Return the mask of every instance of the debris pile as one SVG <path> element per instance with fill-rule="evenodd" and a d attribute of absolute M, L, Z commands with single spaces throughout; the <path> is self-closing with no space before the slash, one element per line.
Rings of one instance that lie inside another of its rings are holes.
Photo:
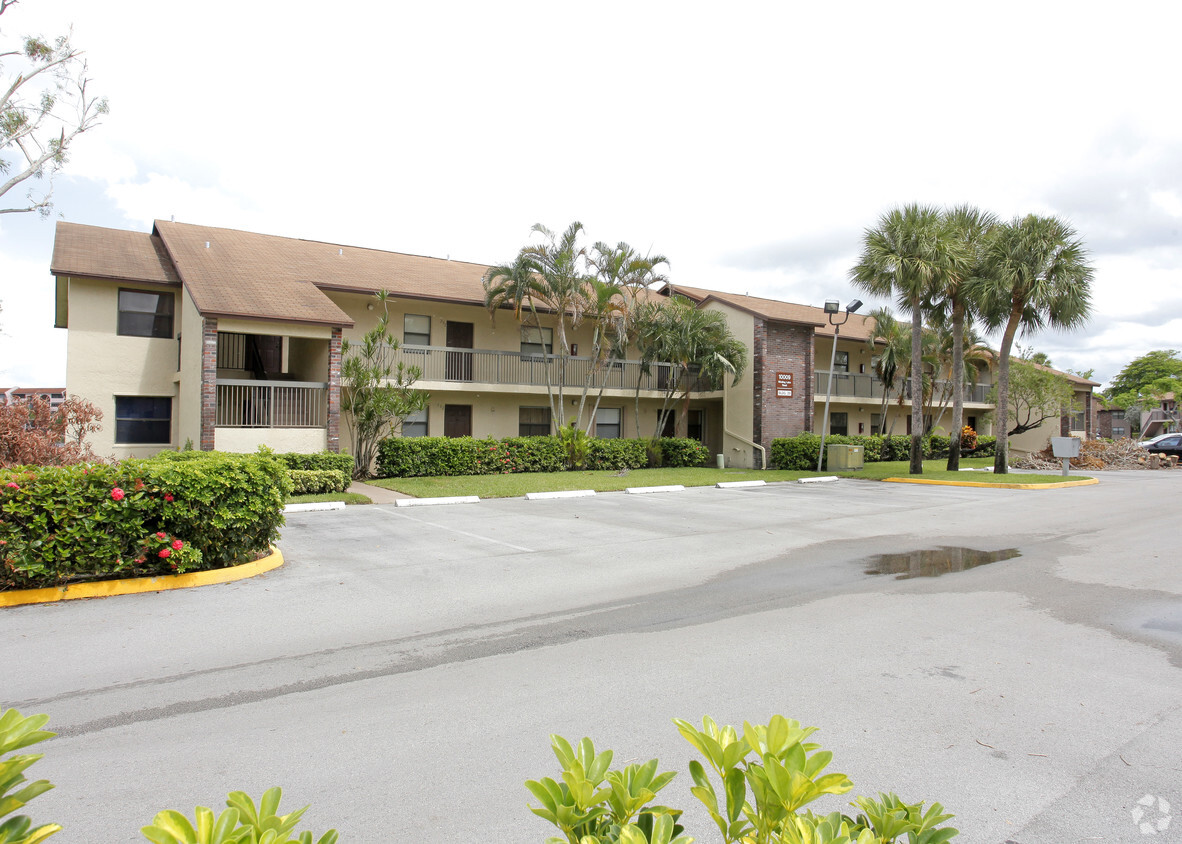
<path fill-rule="evenodd" d="M 1151 454 L 1131 439 L 1122 438 L 1111 442 L 1104 440 L 1086 440 L 1081 443 L 1080 456 L 1070 460 L 1070 468 L 1089 470 L 1160 469 L 1177 468 L 1178 458 L 1174 456 Z M 1049 472 L 1062 470 L 1061 458 L 1055 458 L 1049 445 L 1044 451 L 1034 453 L 1014 461 L 1013 467 Z"/>

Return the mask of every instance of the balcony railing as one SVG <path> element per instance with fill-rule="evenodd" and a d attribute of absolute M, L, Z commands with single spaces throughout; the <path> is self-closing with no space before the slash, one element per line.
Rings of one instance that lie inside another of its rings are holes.
<path fill-rule="evenodd" d="M 219 379 L 216 386 L 216 402 L 215 425 L 219 427 L 262 428 L 318 428 L 327 426 L 327 384 L 319 382 L 275 381 Z"/>
<path fill-rule="evenodd" d="M 874 375 L 838 372 L 834 373 L 832 395 L 836 398 L 848 398 L 883 399 L 884 384 Z M 963 401 L 968 402 L 986 403 L 992 386 L 987 384 L 978 384 L 965 387 Z M 815 374 L 815 397 L 822 400 L 826 394 L 830 372 L 818 370 Z M 905 400 L 910 400 L 910 380 L 908 379 L 892 392 L 892 399 L 897 398 L 901 389 Z M 948 381 L 936 381 L 934 394 L 937 400 L 943 395 Z"/>
<path fill-rule="evenodd" d="M 590 357 L 572 357 L 489 350 L 473 350 L 423 346 L 402 346 L 395 352 L 394 361 L 421 368 L 420 381 L 443 381 L 544 387 L 548 383 L 565 388 L 582 388 L 594 363 Z M 639 360 L 613 360 L 594 373 L 592 388 L 635 390 L 639 378 L 641 390 L 663 392 L 670 388 L 680 391 L 678 368 L 668 364 L 652 364 L 648 373 L 642 373 Z M 716 389 L 692 373 L 691 391 L 702 392 Z"/>

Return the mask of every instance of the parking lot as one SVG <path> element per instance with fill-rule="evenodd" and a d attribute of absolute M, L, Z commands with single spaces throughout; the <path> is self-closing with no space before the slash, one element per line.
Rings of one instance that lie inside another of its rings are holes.
<path fill-rule="evenodd" d="M 670 720 L 764 721 L 776 712 L 821 727 L 816 737 L 855 783 L 854 794 L 815 805 L 828 812 L 860 793 L 894 790 L 908 800 L 940 800 L 953 814 L 963 842 L 1145 841 L 1132 813 L 1147 794 L 1182 810 L 1182 571 L 1167 508 L 1182 493 L 1182 473 L 1116 472 L 1094 487 L 1027 491 L 844 482 L 539 501 L 501 500 L 434 508 L 361 507 L 289 516 L 282 538 L 285 567 L 252 580 L 197 589 L 0 610 L 0 639 L 7 645 L 0 700 L 25 712 L 48 712 L 59 737 L 38 747 L 47 757 L 32 770 L 58 787 L 29 806 L 36 821 L 65 824 L 54 842 L 131 842 L 158 809 L 220 804 L 228 790 L 284 786 L 286 809 L 310 803 L 307 828 L 338 827 L 344 841 L 542 841 L 553 830 L 528 812 L 523 779 L 557 774 L 547 735 L 591 736 L 623 763 L 655 757 L 678 775 L 661 802 L 686 809 L 686 825 L 701 843 L 718 839 L 689 791 L 689 749 Z M 969 568 L 963 552 L 899 564 L 902 569 L 930 563 L 941 576 L 871 575 L 883 556 L 942 548 L 1018 554 Z"/>

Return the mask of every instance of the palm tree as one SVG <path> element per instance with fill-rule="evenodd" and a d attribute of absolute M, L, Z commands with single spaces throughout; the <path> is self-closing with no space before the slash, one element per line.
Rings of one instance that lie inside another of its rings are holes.
<path fill-rule="evenodd" d="M 965 371 L 964 352 L 965 348 L 964 335 L 966 323 L 973 315 L 973 305 L 967 293 L 970 279 L 980 274 L 984 253 L 984 244 L 989 233 L 999 222 L 994 215 L 969 205 L 962 205 L 947 211 L 946 222 L 952 229 L 952 236 L 958 240 L 966 255 L 965 263 L 942 275 L 942 287 L 931 304 L 934 321 L 950 323 L 952 355 L 951 371 L 957 386 L 952 395 L 953 400 L 950 446 L 946 469 L 953 472 L 959 469 L 961 432 L 963 428 L 963 404 L 964 398 L 961 374 Z"/>
<path fill-rule="evenodd" d="M 877 309 L 870 314 L 874 324 L 866 343 L 872 354 L 872 368 L 876 376 L 883 385 L 883 396 L 881 412 L 880 434 L 887 434 L 887 409 L 891 392 L 898 388 L 898 374 L 906 369 L 906 362 L 909 357 L 910 336 L 907 328 L 896 319 L 887 307 Z"/>
<path fill-rule="evenodd" d="M 1091 282 L 1095 274 L 1082 241 L 1071 226 L 1055 217 L 1029 215 L 997 226 L 986 243 L 982 274 L 970 283 L 970 293 L 977 302 L 986 325 L 992 328 L 1004 327 L 998 358 L 997 415 L 1000 422 L 996 434 L 995 473 L 1006 473 L 1008 469 L 1008 434 L 1005 422 L 1009 399 L 1009 364 L 1012 345 L 1019 328 L 1024 335 L 1046 327 L 1062 330 L 1072 330 L 1083 325 L 1090 316 Z"/>
<path fill-rule="evenodd" d="M 958 240 L 954 237 L 940 210 L 934 207 L 911 204 L 884 213 L 876 227 L 865 232 L 862 256 L 850 273 L 854 287 L 876 296 L 894 296 L 898 305 L 912 316 L 911 388 L 912 392 L 912 433 L 909 470 L 911 474 L 922 474 L 923 393 L 923 306 L 937 295 L 949 273 L 963 271 L 964 253 Z"/>

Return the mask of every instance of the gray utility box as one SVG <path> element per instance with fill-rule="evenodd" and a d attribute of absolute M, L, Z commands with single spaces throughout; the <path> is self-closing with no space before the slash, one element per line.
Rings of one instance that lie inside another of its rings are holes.
<path fill-rule="evenodd" d="M 1051 444 L 1054 458 L 1074 458 L 1080 456 L 1081 440 L 1077 437 L 1051 437 Z"/>
<path fill-rule="evenodd" d="M 832 444 L 828 445 L 827 466 L 828 470 L 860 470 L 864 468 L 864 447 L 859 445 Z"/>

